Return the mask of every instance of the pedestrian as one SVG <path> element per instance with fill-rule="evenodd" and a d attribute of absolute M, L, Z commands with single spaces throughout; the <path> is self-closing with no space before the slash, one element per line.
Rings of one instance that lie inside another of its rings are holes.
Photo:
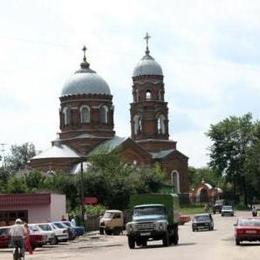
<path fill-rule="evenodd" d="M 71 221 L 70 221 L 72 226 L 75 227 L 76 227 L 76 221 L 74 217 L 75 216 L 72 216 Z"/>
<path fill-rule="evenodd" d="M 29 253 L 30 255 L 34 253 L 33 252 L 30 240 L 30 231 L 29 227 L 27 223 L 25 223 L 24 226 L 26 232 L 25 233 L 25 248 Z"/>
<path fill-rule="evenodd" d="M 61 217 L 61 221 L 66 221 L 67 220 L 63 214 Z"/>

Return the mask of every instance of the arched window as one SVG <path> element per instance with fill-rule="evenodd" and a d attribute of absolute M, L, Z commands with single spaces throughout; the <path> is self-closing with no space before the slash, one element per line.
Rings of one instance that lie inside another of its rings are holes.
<path fill-rule="evenodd" d="M 158 118 L 157 121 L 157 128 L 158 134 L 165 134 L 166 130 L 165 127 L 165 119 L 166 119 L 164 115 L 161 114 Z"/>
<path fill-rule="evenodd" d="M 136 102 L 139 102 L 139 91 L 140 90 L 136 89 Z"/>
<path fill-rule="evenodd" d="M 142 123 L 140 115 L 135 115 L 133 119 L 134 123 L 134 134 L 137 135 L 141 130 L 142 132 Z"/>
<path fill-rule="evenodd" d="M 65 106 L 63 110 L 64 118 L 64 125 L 68 125 L 71 124 L 71 113 L 70 108 L 66 107 Z"/>
<path fill-rule="evenodd" d="M 171 183 L 173 188 L 173 192 L 180 193 L 180 179 L 179 172 L 175 170 L 171 172 Z"/>
<path fill-rule="evenodd" d="M 103 123 L 108 123 L 108 107 L 106 106 L 102 106 L 100 109 L 100 122 Z"/>
<path fill-rule="evenodd" d="M 89 123 L 90 121 L 90 108 L 87 106 L 82 106 L 80 109 L 80 113 L 81 123 Z"/>
<path fill-rule="evenodd" d="M 158 92 L 158 100 L 162 100 L 162 94 L 160 89 Z"/>
<path fill-rule="evenodd" d="M 146 92 L 146 100 L 151 100 L 151 92 L 152 91 L 148 90 Z"/>

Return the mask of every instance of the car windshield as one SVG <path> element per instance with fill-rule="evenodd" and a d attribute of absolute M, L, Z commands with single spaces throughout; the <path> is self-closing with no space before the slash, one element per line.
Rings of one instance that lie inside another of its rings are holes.
<path fill-rule="evenodd" d="M 67 221 L 66 222 L 62 222 L 62 224 L 66 225 L 67 227 L 71 227 L 71 223 Z"/>
<path fill-rule="evenodd" d="M 260 219 L 240 219 L 238 223 L 240 227 L 241 226 L 255 226 L 260 227 Z"/>
<path fill-rule="evenodd" d="M 210 220 L 209 215 L 202 215 L 200 216 L 196 216 L 193 218 L 197 221 L 206 221 Z"/>
<path fill-rule="evenodd" d="M 164 207 L 162 206 L 147 206 L 145 207 L 139 207 L 134 209 L 134 214 L 132 215 L 137 216 L 155 215 L 165 215 L 166 213 L 166 211 Z"/>
<path fill-rule="evenodd" d="M 30 230 L 34 232 L 39 231 L 39 228 L 35 225 L 31 225 L 33 226 L 29 226 Z"/>
<path fill-rule="evenodd" d="M 39 227 L 40 228 L 45 231 L 52 231 L 51 227 L 47 224 L 43 224 L 39 225 Z"/>
<path fill-rule="evenodd" d="M 61 223 L 54 223 L 54 225 L 58 228 L 62 229 L 65 228 Z"/>
<path fill-rule="evenodd" d="M 223 206 L 222 209 L 227 210 L 232 210 L 232 206 Z"/>
<path fill-rule="evenodd" d="M 102 217 L 112 219 L 114 214 L 115 213 L 109 212 L 105 212 L 104 216 Z"/>
<path fill-rule="evenodd" d="M 0 229 L 0 235 L 8 235 L 9 231 L 9 229 L 5 228 L 4 229 Z"/>

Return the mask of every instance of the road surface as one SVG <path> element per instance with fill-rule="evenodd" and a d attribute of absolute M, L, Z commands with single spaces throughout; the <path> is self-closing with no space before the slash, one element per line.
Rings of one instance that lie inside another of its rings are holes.
<path fill-rule="evenodd" d="M 251 212 L 236 212 L 236 217 L 222 217 L 218 214 L 213 216 L 215 224 L 215 231 L 209 231 L 192 232 L 191 223 L 187 223 L 183 226 L 180 226 L 179 232 L 180 240 L 178 246 L 162 247 L 161 241 L 149 242 L 147 247 L 130 250 L 127 243 L 127 238 L 125 235 L 117 236 L 104 236 L 96 235 L 88 236 L 72 242 L 66 243 L 56 246 L 52 246 L 36 249 L 34 256 L 26 255 L 26 259 L 31 260 L 48 260 L 65 259 L 81 260 L 85 259 L 98 260 L 118 260 L 116 259 L 125 260 L 131 259 L 138 260 L 174 260 L 191 260 L 237 260 L 260 259 L 260 243 L 248 243 L 237 247 L 234 242 L 233 231 L 233 224 L 235 223 L 237 216 L 251 216 Z M 0 250 L 0 260 L 11 260 L 12 256 L 10 251 Z"/>

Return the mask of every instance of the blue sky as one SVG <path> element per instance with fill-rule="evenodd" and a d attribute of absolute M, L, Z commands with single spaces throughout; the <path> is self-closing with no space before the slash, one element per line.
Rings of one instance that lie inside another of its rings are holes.
<path fill-rule="evenodd" d="M 166 99 L 169 107 L 170 131 L 171 139 L 176 140 L 178 149 L 190 158 L 190 165 L 200 167 L 205 166 L 208 161 L 207 149 L 211 143 L 205 135 L 211 125 L 231 115 L 240 116 L 251 111 L 255 120 L 260 119 L 260 17 L 260 2 L 256 0 L 175 0 L 152 1 L 136 0 L 127 1 L 49 0 L 12 0 L 6 1 L 0 0 L 0 116 L 1 120 L 0 141 L 9 145 L 33 142 L 38 150 L 47 149 L 59 130 L 59 97 L 64 83 L 79 66 L 82 59 L 81 47 L 87 45 L 87 58 L 92 68 L 107 81 L 114 97 L 115 115 L 115 129 L 118 136 L 130 136 L 130 109 L 132 80 L 131 78 L 134 67 L 143 55 L 145 48 L 144 36 L 147 31 L 152 37 L 150 41 L 151 55 L 161 64 L 165 78 Z"/>

